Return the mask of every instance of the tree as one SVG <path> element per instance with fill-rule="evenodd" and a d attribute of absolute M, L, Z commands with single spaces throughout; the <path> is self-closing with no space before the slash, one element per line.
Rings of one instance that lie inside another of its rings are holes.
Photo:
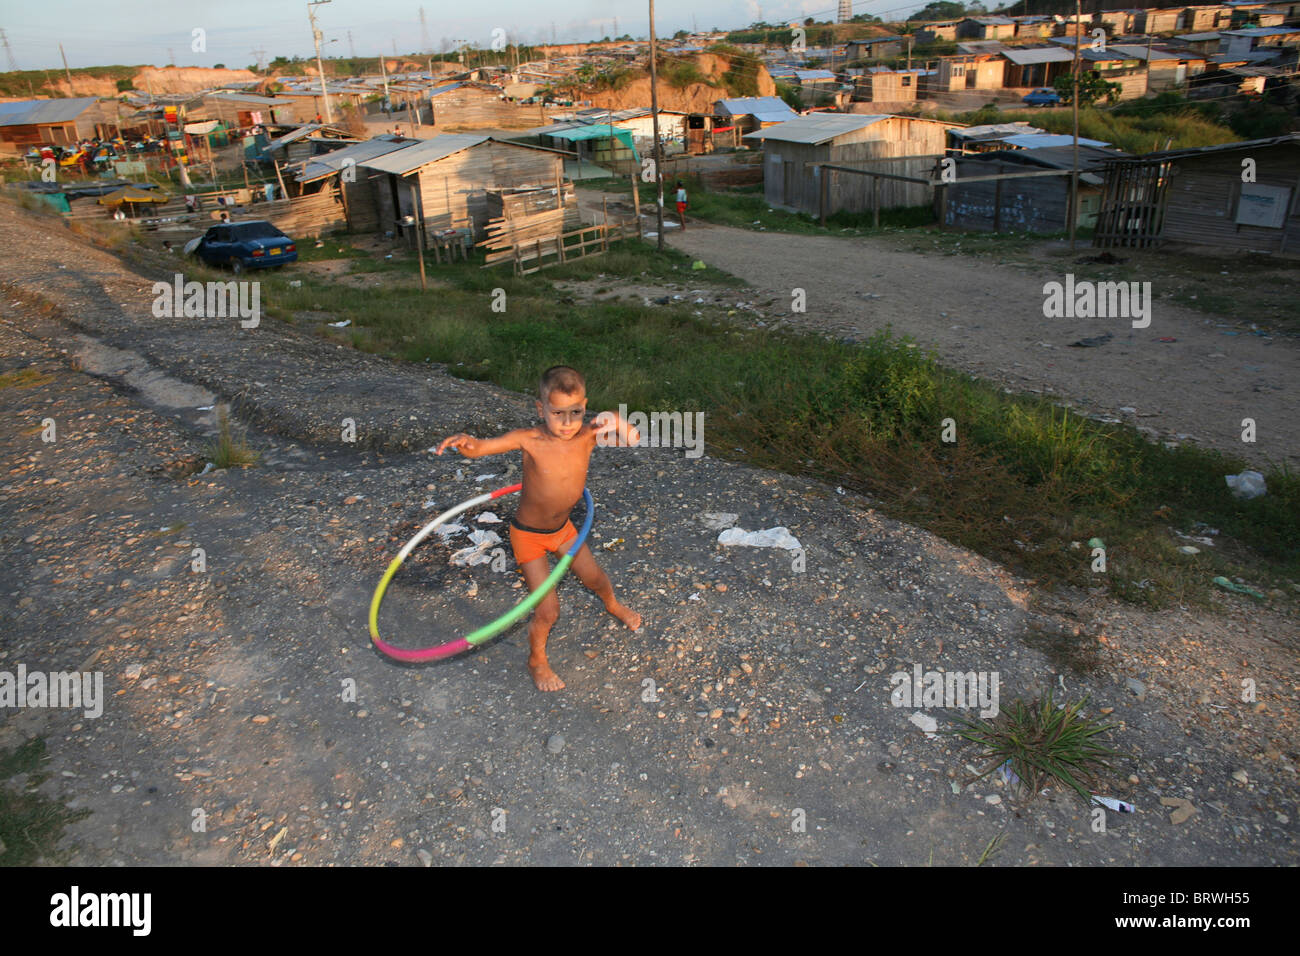
<path fill-rule="evenodd" d="M 216 63 L 213 68 L 216 69 L 225 69 L 226 67 L 224 63 Z"/>
<path fill-rule="evenodd" d="M 1122 91 L 1122 84 L 1104 80 L 1096 71 L 1087 71 L 1079 74 L 1079 106 L 1088 106 L 1103 98 L 1109 103 L 1117 102 Z M 1073 74 L 1063 74 L 1054 80 L 1054 87 L 1064 105 L 1070 105 L 1073 101 Z"/>
<path fill-rule="evenodd" d="M 961 18 L 967 12 L 964 4 L 947 0 L 936 0 L 910 16 L 908 20 L 915 21 L 947 20 Z"/>

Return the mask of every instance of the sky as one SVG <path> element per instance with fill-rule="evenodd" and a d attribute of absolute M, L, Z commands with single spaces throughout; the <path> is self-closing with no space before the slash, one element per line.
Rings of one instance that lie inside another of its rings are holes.
<path fill-rule="evenodd" d="M 58 47 L 61 42 L 70 67 L 149 64 L 191 66 L 243 68 L 256 62 L 255 49 L 266 50 L 266 62 L 278 55 L 309 57 L 315 55 L 305 0 L 77 0 L 46 0 L 20 3 L 7 0 L 0 7 L 0 21 L 18 69 L 55 69 L 63 66 Z M 489 48 L 494 34 L 525 44 L 548 42 L 577 42 L 624 34 L 640 37 L 648 35 L 648 0 L 474 0 L 333 0 L 315 8 L 327 56 L 373 55 L 415 52 L 424 49 L 419 12 L 424 7 L 428 48 L 435 53 L 464 41 Z M 656 32 L 667 37 L 679 30 L 739 29 L 761 18 L 770 23 L 815 15 L 819 21 L 834 18 L 837 0 L 656 0 Z M 898 19 L 924 5 L 924 0 L 855 0 L 852 11 Z M 0 70 L 12 68 L 5 58 Z M 203 30 L 200 43 L 194 30 Z"/>

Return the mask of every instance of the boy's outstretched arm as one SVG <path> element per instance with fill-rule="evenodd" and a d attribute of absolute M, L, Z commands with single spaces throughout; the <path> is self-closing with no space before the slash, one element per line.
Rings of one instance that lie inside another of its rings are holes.
<path fill-rule="evenodd" d="M 477 458 L 519 449 L 522 445 L 525 430 L 515 430 L 494 438 L 480 439 L 464 433 L 460 433 L 444 439 L 435 451 L 439 456 L 449 447 L 454 448 L 467 458 Z"/>
<path fill-rule="evenodd" d="M 639 431 L 615 412 L 607 411 L 599 414 L 592 420 L 599 442 L 604 445 L 620 444 L 625 445 L 636 445 L 639 441 L 640 436 Z"/>

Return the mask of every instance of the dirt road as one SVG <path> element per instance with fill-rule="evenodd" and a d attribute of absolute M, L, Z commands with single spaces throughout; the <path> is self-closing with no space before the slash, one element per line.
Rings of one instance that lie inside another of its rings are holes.
<path fill-rule="evenodd" d="M 1273 461 L 1300 464 L 1300 418 L 1294 414 L 1300 377 L 1300 341 L 1251 334 L 1247 315 L 1239 323 L 1214 320 L 1161 300 L 1168 290 L 1153 282 L 1150 327 L 1136 330 L 1129 319 L 1044 318 L 1044 283 L 1065 281 L 1064 273 L 1003 266 L 986 259 L 900 251 L 887 240 L 809 236 L 744 230 L 688 220 L 688 230 L 667 232 L 670 245 L 747 281 L 775 303 L 768 310 L 796 325 L 858 338 L 889 326 L 936 350 L 946 365 L 1012 388 L 1072 402 L 1080 411 L 1126 421 L 1167 439 L 1195 441 L 1262 465 Z M 1252 445 L 1240 440 L 1244 418 L 1255 420 L 1258 440 Z M 806 293 L 806 314 L 791 313 L 792 294 L 798 288 Z M 1097 347 L 1070 347 L 1071 342 L 1107 336 L 1112 338 Z"/>
<path fill-rule="evenodd" d="M 601 450 L 589 480 L 599 510 L 591 541 L 621 596 L 647 619 L 635 635 L 619 628 L 575 581 L 564 581 L 550 660 L 569 685 L 559 696 L 537 693 L 526 674 L 523 626 L 472 654 L 429 667 L 400 667 L 371 649 L 366 630 L 367 600 L 387 561 L 432 512 L 507 479 L 508 460 L 465 461 L 422 454 L 427 435 L 528 422 L 526 397 L 338 347 L 269 320 L 250 330 L 233 320 L 156 318 L 146 277 L 41 218 L 0 203 L 0 228 L 15 240 L 0 265 L 0 441 L 6 464 L 0 484 L 0 672 L 99 671 L 105 684 L 101 715 L 69 707 L 0 706 L 0 750 L 42 737 L 49 753 L 43 797 L 92 814 L 69 827 L 60 849 L 76 864 L 752 864 L 974 864 L 995 836 L 1006 836 L 994 864 L 1297 864 L 1297 627 L 1274 610 L 1225 595 L 1218 614 L 1136 611 L 1089 593 L 1044 600 L 1006 570 L 816 483 L 662 448 Z M 998 674 L 1002 706 L 1052 686 L 1119 724 L 1114 742 L 1129 752 L 1106 791 L 1138 806 L 1099 833 L 1083 805 L 1055 792 L 1022 810 L 1002 781 L 971 779 L 976 753 L 949 737 L 928 737 L 911 718 L 934 716 L 942 727 L 957 709 L 895 706 L 891 675 L 915 669 Z M 447 547 L 430 543 L 407 563 L 381 611 L 381 628 L 411 644 L 459 632 L 514 604 L 520 593 L 516 572 L 450 567 Z M 249 443 L 264 455 L 258 468 L 194 472 L 212 430 L 208 402 L 250 391 Z M 717 512 L 746 530 L 784 526 L 799 539 L 807 563 L 801 570 L 786 552 L 719 545 Z M 340 415 L 355 418 L 368 440 L 349 446 L 336 429 Z M 1197 812 L 1175 824 L 1161 799 L 1190 800 Z M 1239 700 L 1243 676 L 1258 683 L 1258 706 Z"/>

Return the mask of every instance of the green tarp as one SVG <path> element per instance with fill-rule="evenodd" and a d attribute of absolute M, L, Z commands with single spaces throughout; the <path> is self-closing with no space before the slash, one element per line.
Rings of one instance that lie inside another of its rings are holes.
<path fill-rule="evenodd" d="M 610 139 L 611 136 L 630 150 L 634 156 L 639 159 L 630 130 L 613 127 L 607 124 L 596 124 L 564 130 L 549 134 L 552 138 L 570 141 Z"/>

